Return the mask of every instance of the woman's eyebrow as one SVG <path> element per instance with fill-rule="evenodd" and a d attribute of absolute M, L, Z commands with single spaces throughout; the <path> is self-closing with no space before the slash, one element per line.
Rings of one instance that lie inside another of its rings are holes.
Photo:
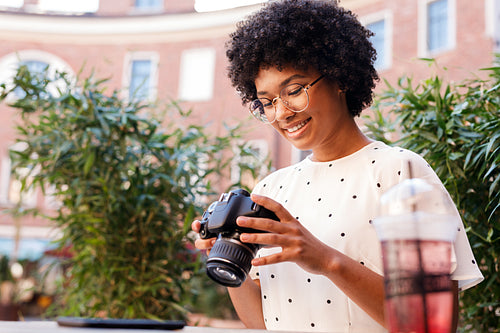
<path fill-rule="evenodd" d="M 299 74 L 295 74 L 291 76 L 282 81 L 279 85 L 280 88 L 282 88 L 288 85 L 292 81 L 299 78 L 304 78 L 307 76 Z M 269 93 L 266 91 L 257 91 L 257 95 L 259 96 L 266 95 Z"/>

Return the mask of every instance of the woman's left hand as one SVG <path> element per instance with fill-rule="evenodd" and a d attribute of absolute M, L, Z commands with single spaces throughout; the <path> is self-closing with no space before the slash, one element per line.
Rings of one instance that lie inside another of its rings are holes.
<path fill-rule="evenodd" d="M 278 246 L 282 248 L 281 252 L 266 256 L 253 259 L 252 265 L 259 266 L 288 261 L 294 262 L 307 271 L 314 274 L 325 274 L 329 269 L 329 265 L 333 264 L 334 255 L 336 251 L 322 242 L 313 235 L 279 203 L 267 197 L 252 194 L 251 198 L 255 203 L 264 207 L 274 212 L 280 221 L 262 218 L 256 218 L 243 216 L 237 217 L 237 225 L 244 227 L 266 231 L 269 233 L 243 233 L 240 237 L 241 242 L 253 243 L 272 246 Z"/>
<path fill-rule="evenodd" d="M 357 261 L 326 245 L 313 235 L 281 205 L 272 199 L 262 196 L 252 195 L 252 201 L 274 212 L 281 222 L 269 219 L 244 217 L 238 217 L 237 224 L 241 226 L 267 231 L 269 233 L 243 233 L 240 241 L 282 247 L 281 252 L 254 259 L 251 263 L 255 266 L 259 266 L 288 261 L 296 263 L 303 269 L 311 273 L 324 275 L 328 278 L 353 301 L 382 325 L 385 325 L 384 308 L 384 278 Z"/>

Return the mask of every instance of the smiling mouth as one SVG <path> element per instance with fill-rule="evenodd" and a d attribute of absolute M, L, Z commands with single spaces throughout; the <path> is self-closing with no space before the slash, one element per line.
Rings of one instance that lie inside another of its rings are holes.
<path fill-rule="evenodd" d="M 293 127 L 287 129 L 285 130 L 289 133 L 292 133 L 297 131 L 306 125 L 311 119 L 309 118 L 304 121 L 300 123 Z"/>

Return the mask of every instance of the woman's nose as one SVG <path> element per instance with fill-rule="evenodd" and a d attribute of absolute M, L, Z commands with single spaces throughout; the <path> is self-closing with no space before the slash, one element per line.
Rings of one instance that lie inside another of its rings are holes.
<path fill-rule="evenodd" d="M 293 116 L 294 112 L 287 108 L 282 100 L 279 97 L 274 104 L 275 110 L 275 118 L 278 122 L 280 120 L 284 120 L 292 116 Z"/>

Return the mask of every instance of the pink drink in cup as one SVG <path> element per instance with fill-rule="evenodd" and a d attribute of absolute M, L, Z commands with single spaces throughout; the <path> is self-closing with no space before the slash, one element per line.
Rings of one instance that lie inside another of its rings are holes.
<path fill-rule="evenodd" d="M 391 189 L 382 200 L 391 207 L 385 207 L 385 215 L 375 220 L 374 224 L 382 246 L 386 301 L 384 306 L 390 333 L 450 333 L 453 314 L 453 297 L 450 278 L 452 245 L 457 232 L 456 221 L 451 215 L 447 214 L 446 205 L 441 203 L 441 193 L 420 179 L 411 179 L 399 184 L 396 189 Z M 434 204 L 417 205 L 418 200 L 423 200 Z M 391 204 L 386 202 L 392 200 Z"/>
<path fill-rule="evenodd" d="M 388 241 L 382 242 L 382 250 L 384 254 L 384 271 L 388 272 L 385 279 L 386 299 L 385 311 L 390 328 L 390 332 L 447 333 L 451 331 L 453 299 L 451 288 L 449 257 L 451 256 L 451 243 L 440 241 L 429 241 L 405 240 L 403 241 Z M 418 254 L 419 248 L 421 252 L 421 259 L 424 264 L 424 275 L 420 272 Z M 391 270 L 391 267 L 406 267 L 399 270 Z M 434 266 L 429 269 L 429 265 Z M 389 262 L 393 260 L 398 262 Z"/>

